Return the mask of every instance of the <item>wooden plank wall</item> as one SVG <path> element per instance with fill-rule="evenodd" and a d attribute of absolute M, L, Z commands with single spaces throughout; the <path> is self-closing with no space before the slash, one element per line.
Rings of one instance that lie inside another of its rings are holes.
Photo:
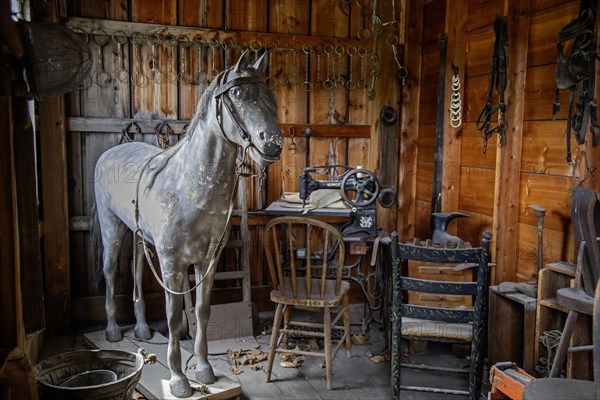
<path fill-rule="evenodd" d="M 155 143 L 155 136 L 148 127 L 167 119 L 179 134 L 184 122 L 192 117 L 197 103 L 210 78 L 202 79 L 204 74 L 232 65 L 240 54 L 239 45 L 256 49 L 261 45 L 271 50 L 273 56 L 266 82 L 273 85 L 285 142 L 281 160 L 269 168 L 267 181 L 260 185 L 258 180 L 249 180 L 247 184 L 251 249 L 253 300 L 264 296 L 268 278 L 264 272 L 261 239 L 265 218 L 254 216 L 251 211 L 261 210 L 285 191 L 298 191 L 298 176 L 305 165 L 305 148 L 304 128 L 311 127 L 310 160 L 312 165 L 334 162 L 378 170 L 378 119 L 380 106 L 389 105 L 399 111 L 398 86 L 395 74 L 392 48 L 386 40 L 398 40 L 400 52 L 403 36 L 388 25 L 379 27 L 384 35 L 376 44 L 368 35 L 372 30 L 373 2 L 319 0 L 308 2 L 301 0 L 112 0 L 100 2 L 68 0 L 66 25 L 88 40 L 94 57 L 91 78 L 82 88 L 71 93 L 66 100 L 66 115 L 71 127 L 67 133 L 69 190 L 71 294 L 77 301 L 72 301 L 74 324 L 90 322 L 90 308 L 102 315 L 104 289 L 100 273 L 99 252 L 94 245 L 97 238 L 91 232 L 94 200 L 93 175 L 95 162 L 103 151 L 120 143 L 123 128 L 133 136 L 137 128 L 128 122 L 137 120 L 143 129 L 134 139 Z M 121 258 L 118 292 L 126 304 L 130 295 L 131 281 L 128 262 L 131 258 L 131 238 Z M 359 87 L 319 90 L 317 80 L 336 79 L 340 73 L 346 81 L 350 76 Z M 145 291 L 157 305 L 162 301 L 162 290 L 149 273 L 144 276 Z M 377 13 L 383 22 L 389 22 L 394 11 L 399 16 L 401 0 L 395 5 L 381 1 Z M 372 69 L 381 73 L 374 81 L 374 99 L 369 98 Z M 395 214 L 383 220 L 389 230 L 394 229 Z M 154 32 L 160 32 L 160 43 L 153 48 L 151 44 Z M 114 78 L 105 85 L 101 85 L 104 70 Z M 152 64 L 160 73 L 160 81 L 153 80 Z M 310 92 L 303 83 L 307 75 L 311 83 Z M 216 46 L 196 46 L 204 41 Z M 228 262 L 236 257 L 229 253 L 225 258 Z M 164 308 L 158 306 L 158 313 L 150 316 L 158 317 Z M 234 229 L 233 238 L 239 237 L 239 230 Z M 374 48 L 378 57 L 371 57 Z M 169 41 L 168 34 L 177 35 Z M 231 52 L 223 47 L 233 46 Z"/>
<path fill-rule="evenodd" d="M 404 108 L 404 123 L 418 120 L 418 133 L 410 132 L 411 140 L 417 141 L 416 148 L 411 154 L 416 156 L 416 185 L 414 211 L 414 232 L 404 229 L 405 236 L 427 237 L 429 233 L 429 215 L 433 177 L 433 151 L 435 143 L 435 126 L 437 79 L 439 60 L 437 37 L 439 32 L 448 31 L 449 49 L 448 62 L 459 66 L 462 80 L 463 123 L 460 129 L 452 131 L 446 123 L 445 144 L 449 141 L 459 142 L 461 148 L 444 159 L 443 211 L 462 211 L 471 217 L 454 222 L 459 236 L 473 243 L 478 242 L 484 229 L 494 232 L 496 271 L 496 281 L 515 280 L 530 280 L 537 275 L 537 221 L 533 210 L 526 206 L 536 204 L 546 209 L 544 240 L 544 263 L 559 261 L 574 261 L 574 243 L 570 218 L 570 201 L 572 188 L 583 180 L 585 163 L 597 160 L 600 149 L 587 144 L 578 147 L 573 140 L 572 145 L 581 160 L 579 169 L 570 167 L 565 160 L 566 149 L 565 135 L 568 92 L 560 91 L 561 110 L 553 122 L 551 114 L 555 88 L 554 74 L 557 57 L 556 43 L 559 30 L 578 15 L 579 1 L 573 0 L 470 0 L 459 4 L 452 0 L 427 0 L 411 3 L 408 28 L 423 15 L 428 20 L 422 29 L 421 43 L 414 47 L 420 53 L 419 92 L 411 93 L 418 101 L 418 108 Z M 509 127 L 507 144 L 499 148 L 496 135 L 488 142 L 486 154 L 482 152 L 483 141 L 474 124 L 486 98 L 494 39 L 493 26 L 496 15 L 507 15 L 509 20 L 509 81 L 507 91 Z M 595 175 L 581 184 L 597 189 L 597 179 Z M 412 53 L 411 41 L 407 41 L 406 52 Z M 466 29 L 461 30 L 462 18 L 466 19 Z M 456 15 L 458 5 L 462 11 Z M 450 94 L 447 83 L 447 99 Z"/>

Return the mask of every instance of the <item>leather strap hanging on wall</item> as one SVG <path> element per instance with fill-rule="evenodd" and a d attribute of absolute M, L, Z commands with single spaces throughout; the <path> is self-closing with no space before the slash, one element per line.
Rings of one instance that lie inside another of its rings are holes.
<path fill-rule="evenodd" d="M 566 141 L 567 150 L 566 159 L 567 163 L 572 163 L 571 150 L 571 131 L 574 131 L 578 145 L 585 143 L 585 137 L 589 127 L 593 135 L 593 146 L 597 145 L 600 138 L 600 132 L 597 117 L 597 104 L 594 98 L 595 84 L 595 71 L 597 32 L 596 20 L 597 0 L 581 0 L 579 16 L 562 28 L 559 32 L 559 39 L 557 46 L 559 57 L 556 68 L 556 95 L 553 105 L 553 120 L 560 109 L 559 96 L 559 90 L 570 89 L 566 133 Z M 565 54 L 563 44 L 571 39 L 575 39 L 568 57 Z"/>
<path fill-rule="evenodd" d="M 506 143 L 506 133 L 508 125 L 506 118 L 506 106 L 504 102 L 504 96 L 507 80 L 508 50 L 507 35 L 507 17 L 500 16 L 495 19 L 494 25 L 495 39 L 493 55 L 492 54 L 487 100 L 476 121 L 476 128 L 481 131 L 481 134 L 484 140 L 483 149 L 484 154 L 487 148 L 487 142 L 494 132 L 498 132 L 498 143 L 500 147 Z M 492 127 L 490 122 L 492 115 L 499 111 L 497 126 Z M 493 107 L 492 95 L 495 88 L 498 95 L 499 103 Z"/>
<path fill-rule="evenodd" d="M 433 184 L 431 207 L 431 214 L 437 213 L 441 212 L 442 196 L 442 178 L 443 156 L 443 143 L 444 121 L 444 111 L 446 103 L 445 98 L 446 53 L 447 45 L 447 33 L 441 33 L 438 37 L 438 42 L 440 57 L 440 65 L 438 83 L 438 89 L 436 121 L 436 136 L 434 161 Z"/>

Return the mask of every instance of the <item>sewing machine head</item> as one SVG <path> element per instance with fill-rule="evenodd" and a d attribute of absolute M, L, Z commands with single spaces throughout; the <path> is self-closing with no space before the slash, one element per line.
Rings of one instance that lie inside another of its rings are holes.
<path fill-rule="evenodd" d="M 342 228 L 342 232 L 345 236 L 365 233 L 370 236 L 377 234 L 376 211 L 375 200 L 379 199 L 380 203 L 383 207 L 391 207 L 396 199 L 395 191 L 389 187 L 382 190 L 378 179 L 372 172 L 359 166 L 353 169 L 345 165 L 328 165 L 326 166 L 315 166 L 304 169 L 300 176 L 299 197 L 304 201 L 315 191 L 323 189 L 337 189 L 345 203 L 352 208 L 352 220 Z M 323 179 L 314 179 L 313 175 L 321 177 Z"/>

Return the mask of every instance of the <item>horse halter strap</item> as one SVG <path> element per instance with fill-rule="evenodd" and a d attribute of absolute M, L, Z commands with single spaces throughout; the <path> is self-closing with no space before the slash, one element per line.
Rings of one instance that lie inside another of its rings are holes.
<path fill-rule="evenodd" d="M 494 49 L 491 64 L 489 85 L 487 95 L 487 100 L 476 121 L 476 128 L 481 131 L 481 134 L 484 140 L 483 153 L 486 153 L 487 142 L 494 132 L 498 132 L 499 136 L 498 144 L 501 146 L 506 143 L 506 133 L 508 125 L 505 114 L 506 112 L 506 106 L 504 102 L 504 95 L 507 79 L 507 66 L 508 62 L 507 45 L 507 21 L 506 17 L 497 17 L 494 23 L 495 38 Z M 491 116 L 500 110 L 497 126 L 492 127 L 490 123 Z M 492 106 L 492 93 L 495 86 L 498 95 L 499 101 L 498 105 Z"/>
<path fill-rule="evenodd" d="M 240 115 L 232 108 L 229 97 L 222 95 L 227 93 L 231 88 L 248 84 L 264 83 L 260 77 L 254 76 L 235 78 L 225 83 L 223 83 L 229 73 L 229 69 L 218 77 L 218 82 L 219 86 L 214 90 L 214 97 L 216 100 L 217 113 L 217 118 L 221 132 L 225 140 L 232 145 L 236 145 L 227 135 L 223 129 L 222 110 L 223 103 L 231 116 L 242 132 L 242 138 L 247 144 L 243 147 L 245 148 L 252 144 L 250 139 L 250 135 L 246 128 Z"/>

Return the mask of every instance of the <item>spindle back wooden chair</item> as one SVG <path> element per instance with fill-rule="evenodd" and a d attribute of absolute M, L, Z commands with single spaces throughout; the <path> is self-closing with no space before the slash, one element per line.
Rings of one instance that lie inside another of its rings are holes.
<path fill-rule="evenodd" d="M 485 231 L 480 247 L 450 248 L 418 243 L 401 243 L 396 232 L 392 233 L 393 265 L 392 349 L 391 374 L 393 400 L 399 399 L 401 390 L 468 396 L 472 400 L 479 400 L 484 362 L 487 327 L 487 299 L 489 280 L 491 232 Z M 401 363 L 401 343 L 402 339 L 457 343 L 471 343 L 469 370 L 429 365 Z M 452 282 L 411 278 L 402 274 L 402 263 L 409 260 L 431 263 L 450 264 L 460 264 L 474 268 L 475 281 L 470 282 Z M 469 373 L 468 390 L 457 390 L 438 387 L 429 387 L 410 385 L 401 385 L 401 371 L 403 367 L 420 369 L 426 371 Z M 402 303 L 404 291 L 467 296 L 471 296 L 473 300 L 473 309 L 436 307 Z"/>
<path fill-rule="evenodd" d="M 349 303 L 348 298 L 349 282 L 342 280 L 345 255 L 345 246 L 340 231 L 328 224 L 318 220 L 304 217 L 287 216 L 273 219 L 266 225 L 264 233 L 264 248 L 273 287 L 270 296 L 272 301 L 277 304 L 270 344 L 266 377 L 266 382 L 270 381 L 275 353 L 281 353 L 324 357 L 328 390 L 332 388 L 332 360 L 341 346 L 345 345 L 348 357 L 351 355 Z M 304 348 L 289 349 L 287 346 L 290 335 L 312 338 L 323 338 L 323 351 L 316 351 Z M 323 314 L 322 322 L 312 322 L 296 318 L 298 314 L 292 311 L 300 309 L 306 311 L 317 311 Z M 332 329 L 343 332 L 336 347 L 332 352 Z M 332 321 L 331 313 L 332 309 L 340 309 Z M 343 325 L 337 325 L 341 317 Z"/>

